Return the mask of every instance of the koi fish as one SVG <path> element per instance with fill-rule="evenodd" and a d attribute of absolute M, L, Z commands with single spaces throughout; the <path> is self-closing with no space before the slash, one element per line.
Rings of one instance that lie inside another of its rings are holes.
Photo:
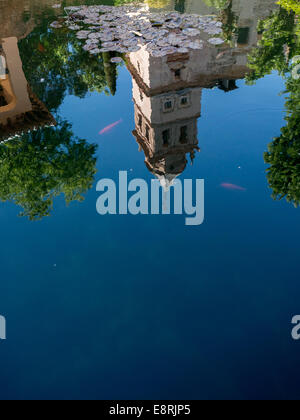
<path fill-rule="evenodd" d="M 38 51 L 42 53 L 44 53 L 45 52 L 45 48 L 40 42 L 38 45 Z"/>
<path fill-rule="evenodd" d="M 235 191 L 246 191 L 246 189 L 240 186 L 234 184 L 226 183 L 222 183 L 221 186 L 222 188 Z"/>
<path fill-rule="evenodd" d="M 123 121 L 121 118 L 120 120 L 113 123 L 109 125 L 103 129 L 99 132 L 99 135 L 107 134 L 108 133 L 117 126 L 123 122 Z"/>

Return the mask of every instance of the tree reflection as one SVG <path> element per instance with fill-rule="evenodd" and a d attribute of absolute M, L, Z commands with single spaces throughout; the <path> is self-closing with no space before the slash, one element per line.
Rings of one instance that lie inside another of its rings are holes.
<path fill-rule="evenodd" d="M 295 16 L 295 13 L 281 7 L 268 18 L 259 22 L 258 29 L 259 33 L 261 33 L 261 39 L 257 48 L 254 49 L 249 56 L 248 63 L 251 72 L 247 78 L 248 82 L 254 82 L 275 70 L 279 72 L 282 75 L 289 71 L 289 60 L 295 55 L 299 45 L 299 37 L 297 37 L 297 27 L 298 27 Z"/>
<path fill-rule="evenodd" d="M 31 220 L 38 220 L 50 215 L 55 197 L 63 194 L 67 204 L 75 200 L 82 201 L 85 194 L 92 186 L 96 169 L 96 161 L 95 154 L 97 146 L 88 144 L 86 140 L 74 137 L 71 125 L 57 116 L 58 110 L 66 95 L 74 95 L 83 99 L 89 91 L 103 92 L 114 95 L 116 91 L 117 66 L 110 63 L 111 55 L 93 57 L 83 50 L 80 42 L 76 37 L 74 33 L 67 30 L 49 30 L 49 24 L 53 19 L 53 11 L 40 20 L 34 30 L 25 38 L 19 41 L 19 48 L 25 75 L 30 87 L 47 108 L 53 113 L 58 121 L 58 126 L 42 128 L 27 133 L 26 127 L 22 135 L 0 144 L 0 201 L 12 201 L 23 208 L 21 216 L 26 216 Z"/>
<path fill-rule="evenodd" d="M 57 110 L 63 101 L 66 95 L 74 95 L 80 98 L 84 98 L 88 92 L 104 92 L 109 94 L 108 86 L 113 86 L 112 93 L 115 94 L 116 86 L 117 72 L 115 67 L 111 71 L 107 68 L 108 62 L 104 66 L 104 61 L 101 55 L 91 56 L 87 52 L 82 49 L 82 42 L 76 38 L 74 32 L 70 31 L 66 28 L 61 30 L 49 30 L 49 19 L 45 19 L 37 28 L 24 39 L 20 41 L 19 46 L 23 64 L 24 71 L 27 79 L 32 88 L 40 99 L 46 104 L 51 111 Z"/>
<path fill-rule="evenodd" d="M 54 198 L 63 194 L 67 204 L 74 200 L 83 201 L 83 195 L 91 188 L 96 171 L 95 167 L 96 161 L 95 156 L 96 146 L 88 144 L 85 140 L 74 138 L 70 124 L 61 121 L 56 127 L 50 127 L 31 132 L 8 142 L 0 144 L 0 201 L 12 201 L 23 208 L 22 216 L 28 216 L 30 220 L 40 220 L 45 216 L 49 216 L 53 205 Z"/>
<path fill-rule="evenodd" d="M 287 81 L 287 92 L 289 92 L 289 96 L 286 103 L 287 113 L 286 119 L 287 125 L 281 129 L 281 135 L 274 140 L 269 146 L 269 150 L 265 155 L 265 162 L 270 165 L 267 176 L 269 184 L 273 191 L 273 199 L 281 199 L 285 197 L 287 201 L 293 203 L 297 208 L 300 204 L 300 80 L 294 80 L 291 76 Z"/>
<path fill-rule="evenodd" d="M 259 27 L 262 34 L 262 38 L 259 44 L 258 48 L 254 49 L 249 58 L 249 65 L 252 71 L 248 78 L 248 82 L 253 82 L 275 70 L 285 77 L 287 98 L 286 103 L 286 126 L 281 129 L 281 134 L 273 140 L 264 156 L 265 162 L 270 165 L 267 171 L 267 176 L 270 188 L 273 190 L 273 198 L 279 200 L 284 198 L 298 207 L 300 203 L 300 80 L 296 80 L 292 75 L 293 66 L 291 64 L 291 59 L 300 53 L 299 22 L 293 8 L 289 7 L 294 3 L 290 1 L 280 1 L 282 5 L 289 3 L 287 8 L 280 7 L 271 17 L 260 22 Z"/>
<path fill-rule="evenodd" d="M 291 10 L 295 12 L 296 14 L 300 14 L 300 7 L 299 0 L 279 0 L 279 2 L 277 2 L 281 5 L 286 9 L 290 11 Z"/>

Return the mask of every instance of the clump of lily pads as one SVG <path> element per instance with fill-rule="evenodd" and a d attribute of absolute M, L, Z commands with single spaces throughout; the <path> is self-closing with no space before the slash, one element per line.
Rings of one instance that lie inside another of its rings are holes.
<path fill-rule="evenodd" d="M 137 52 L 143 47 L 154 57 L 161 57 L 178 53 L 187 53 L 192 50 L 200 50 L 204 48 L 205 43 L 217 46 L 223 44 L 222 33 L 222 23 L 214 16 L 202 16 L 169 12 L 155 13 L 138 6 L 77 6 L 65 8 L 67 15 L 64 19 L 52 23 L 51 28 L 59 29 L 65 26 L 70 30 L 75 31 L 78 39 L 84 41 L 83 49 L 93 55 L 105 52 L 113 52 L 123 54 Z"/>

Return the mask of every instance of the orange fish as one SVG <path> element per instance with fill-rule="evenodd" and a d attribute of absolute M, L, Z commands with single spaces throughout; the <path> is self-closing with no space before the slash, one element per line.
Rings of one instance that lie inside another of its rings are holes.
<path fill-rule="evenodd" d="M 40 43 L 39 42 L 38 47 L 39 52 L 44 53 L 45 51 L 45 47 Z"/>
<path fill-rule="evenodd" d="M 120 120 L 113 123 L 109 125 L 103 129 L 99 132 L 99 135 L 107 134 L 108 133 L 117 126 L 123 122 L 123 121 L 121 118 Z"/>
<path fill-rule="evenodd" d="M 221 186 L 222 188 L 235 191 L 246 191 L 246 189 L 240 186 L 234 184 L 228 183 L 222 183 Z"/>

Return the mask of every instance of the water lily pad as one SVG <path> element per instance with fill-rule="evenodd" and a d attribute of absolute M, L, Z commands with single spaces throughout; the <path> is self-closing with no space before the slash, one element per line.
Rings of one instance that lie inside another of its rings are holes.
<path fill-rule="evenodd" d="M 107 6 L 101 5 L 93 6 L 76 6 L 64 8 L 68 15 L 65 24 L 70 30 L 77 30 L 76 38 L 87 41 L 83 47 L 86 51 L 93 51 L 92 55 L 98 52 L 114 51 L 122 53 L 133 53 L 139 51 L 144 45 L 149 54 L 155 57 L 163 57 L 170 54 L 181 53 L 202 49 L 204 45 L 202 39 L 207 39 L 207 35 L 222 35 L 222 23 L 217 20 L 215 16 L 201 16 L 186 14 L 181 14 L 177 12 L 152 12 L 139 5 Z M 215 37 L 207 42 L 212 45 L 220 45 L 224 43 L 223 39 Z M 60 21 L 51 23 L 53 28 L 59 28 L 63 26 Z M 102 44 L 101 48 L 97 47 L 100 40 Z"/>
<path fill-rule="evenodd" d="M 223 39 L 219 38 L 212 38 L 208 40 L 209 43 L 213 45 L 220 45 L 224 43 L 225 41 Z"/>
<path fill-rule="evenodd" d="M 137 52 L 139 51 L 141 47 L 139 46 L 130 46 L 132 47 L 128 47 L 128 52 L 133 53 L 133 52 Z"/>
<path fill-rule="evenodd" d="M 191 37 L 199 36 L 201 32 L 197 29 L 192 28 L 188 28 L 183 30 L 183 34 Z"/>
<path fill-rule="evenodd" d="M 218 27 L 212 27 L 204 29 L 204 32 L 208 33 L 210 35 L 217 35 L 223 33 L 222 29 Z"/>
<path fill-rule="evenodd" d="M 56 21 L 52 23 L 51 22 L 50 27 L 55 29 L 59 29 L 63 27 L 63 25 Z"/>
<path fill-rule="evenodd" d="M 92 55 L 96 55 L 100 53 L 101 52 L 99 48 L 96 48 L 91 50 L 88 52 Z"/>
<path fill-rule="evenodd" d="M 183 48 L 178 48 L 178 53 L 183 54 L 187 53 L 190 51 L 188 50 L 190 49 L 186 48 L 181 47 Z"/>
<path fill-rule="evenodd" d="M 110 59 L 111 63 L 116 64 L 122 63 L 123 59 L 122 61 L 122 58 L 118 57 L 114 57 Z"/>

